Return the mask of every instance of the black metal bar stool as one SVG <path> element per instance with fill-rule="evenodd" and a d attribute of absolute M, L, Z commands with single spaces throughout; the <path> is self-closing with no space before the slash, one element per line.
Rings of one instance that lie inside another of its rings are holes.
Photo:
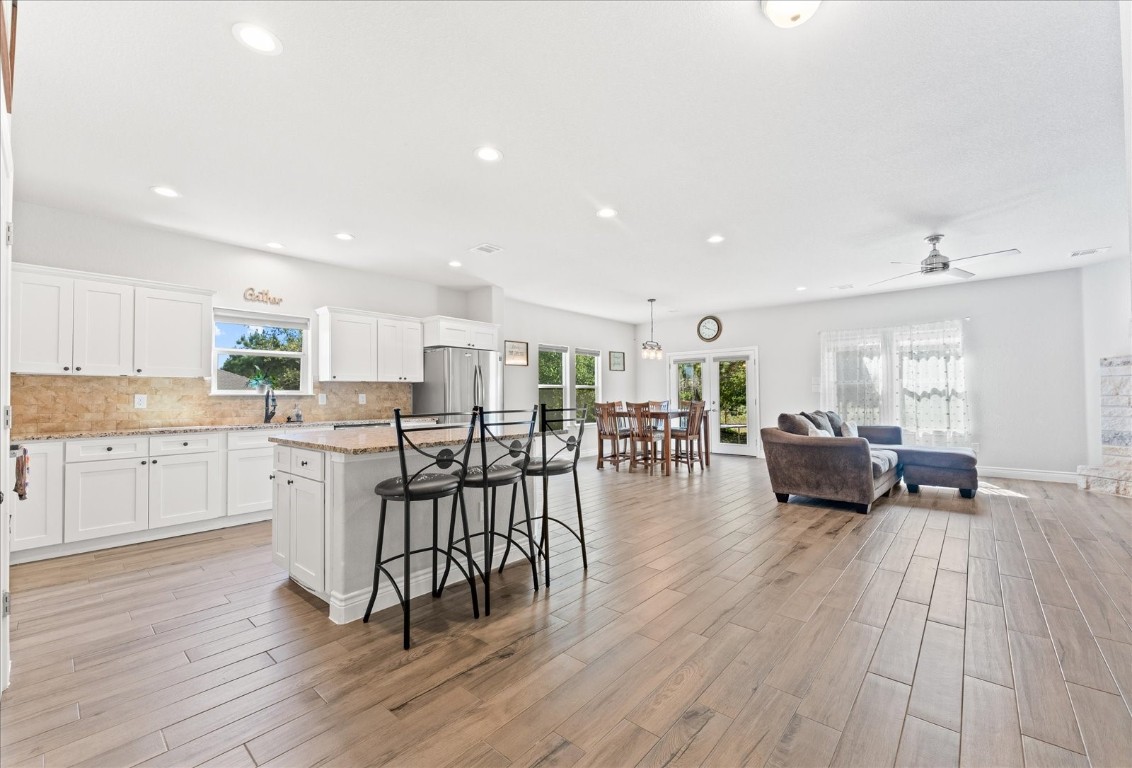
<path fill-rule="evenodd" d="M 519 410 L 486 411 L 477 407 L 479 427 L 478 431 L 481 459 L 480 465 L 469 467 L 465 481 L 465 488 L 480 488 L 483 495 L 484 527 L 482 532 L 470 536 L 483 536 L 484 552 L 484 563 L 481 574 L 484 584 L 484 598 L 485 614 L 490 616 L 490 585 L 495 539 L 500 536 L 508 541 L 502 562 L 514 544 L 530 563 L 533 576 L 534 590 L 538 590 L 535 540 L 526 485 L 525 464 L 529 461 L 537 411 L 533 407 L 529 411 Z M 498 488 L 512 486 L 509 521 L 506 532 L 496 531 L 496 501 Z M 527 547 L 514 540 L 513 533 L 525 533 L 515 523 L 516 501 L 521 486 L 524 504 Z M 496 449 L 503 449 L 497 457 L 489 461 L 489 450 L 494 453 Z M 447 566 L 439 588 L 443 590 L 449 571 Z M 465 554 L 457 547 L 453 546 L 455 552 Z"/>
<path fill-rule="evenodd" d="M 410 648 L 410 555 L 431 551 L 433 556 L 432 590 L 434 598 L 439 596 L 438 579 L 438 555 L 443 554 L 447 558 L 446 572 L 453 561 L 452 552 L 457 504 L 462 498 L 476 421 L 476 414 L 460 413 L 424 414 L 413 417 L 437 418 L 437 424 L 403 425 L 400 408 L 394 410 L 401 475 L 377 483 L 375 492 L 380 498 L 379 530 L 376 548 L 373 589 L 363 620 L 368 623 L 378 592 L 380 575 L 384 573 L 389 578 L 403 610 L 404 649 Z M 404 548 L 402 553 L 383 558 L 383 547 L 387 505 L 391 501 L 404 503 Z M 432 500 L 432 546 L 411 550 L 411 502 Z M 472 559 L 466 512 L 461 503 L 461 510 L 468 569 L 455 562 L 470 586 L 474 618 L 479 618 L 478 595 L 473 575 L 477 567 Z M 439 499 L 452 497 L 452 504 L 448 547 L 443 549 L 438 545 Z M 386 567 L 388 563 L 404 557 L 403 587 L 399 589 L 393 576 Z M 424 466 L 410 473 L 406 456 L 407 452 L 417 454 L 425 460 Z M 438 446 L 422 445 L 429 442 L 451 444 Z"/>
<path fill-rule="evenodd" d="M 539 553 L 544 559 L 544 583 L 549 586 L 550 574 L 549 522 L 558 523 L 578 539 L 582 550 L 583 568 L 588 569 L 577 468 L 583 434 L 588 411 L 586 407 L 571 409 L 550 409 L 543 402 L 539 407 L 539 417 L 541 456 L 518 460 L 516 464 L 522 465 L 527 475 L 541 477 L 543 494 L 542 503 L 542 530 L 540 536 Z M 550 476 L 572 474 L 577 510 L 577 530 L 567 523 L 557 518 L 550 517 L 548 494 Z M 507 556 L 506 550 L 501 565 L 505 565 Z"/>

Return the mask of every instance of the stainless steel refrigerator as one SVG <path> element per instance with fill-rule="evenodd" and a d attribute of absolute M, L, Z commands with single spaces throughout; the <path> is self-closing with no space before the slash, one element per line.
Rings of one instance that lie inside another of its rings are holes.
<path fill-rule="evenodd" d="M 468 412 L 477 404 L 488 410 L 497 410 L 502 408 L 502 355 L 497 352 L 454 347 L 435 347 L 424 350 L 424 381 L 413 385 L 413 413 Z"/>

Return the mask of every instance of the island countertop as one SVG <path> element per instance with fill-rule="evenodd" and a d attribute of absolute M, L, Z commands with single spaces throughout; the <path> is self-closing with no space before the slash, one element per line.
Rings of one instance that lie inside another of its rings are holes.
<path fill-rule="evenodd" d="M 396 428 L 377 426 L 344 430 L 322 429 L 309 429 L 301 431 L 284 432 L 270 437 L 269 442 L 284 446 L 335 453 L 355 455 L 394 452 L 398 449 Z M 467 426 L 427 431 L 427 438 L 415 440 L 417 446 L 424 447 L 463 443 L 467 436 Z"/>

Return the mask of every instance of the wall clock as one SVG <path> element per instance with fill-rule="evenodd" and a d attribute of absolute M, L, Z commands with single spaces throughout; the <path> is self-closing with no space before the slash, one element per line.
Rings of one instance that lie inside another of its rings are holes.
<path fill-rule="evenodd" d="M 722 330 L 722 324 L 718 317 L 709 315 L 704 317 L 698 322 L 697 329 L 697 333 L 700 339 L 706 342 L 712 342 L 718 339 Z"/>

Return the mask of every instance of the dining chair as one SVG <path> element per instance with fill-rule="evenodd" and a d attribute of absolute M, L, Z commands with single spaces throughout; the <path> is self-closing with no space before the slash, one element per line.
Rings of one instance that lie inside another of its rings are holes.
<path fill-rule="evenodd" d="M 691 472 L 694 456 L 698 458 L 701 470 L 704 470 L 702 429 L 705 406 L 705 401 L 691 401 L 688 408 L 689 412 L 686 425 L 682 428 L 672 430 L 672 434 L 676 447 L 675 453 L 677 467 L 683 460 Z M 681 443 L 685 446 L 683 454 L 681 452 Z"/>
<path fill-rule="evenodd" d="M 596 403 L 595 407 L 598 432 L 598 446 L 597 469 L 603 469 L 605 459 L 610 461 L 618 472 L 621 460 L 629 457 L 627 446 L 631 432 L 629 426 L 620 424 L 617 414 L 618 408 L 616 403 Z M 604 446 L 608 440 L 610 447 L 610 452 L 606 456 Z"/>
<path fill-rule="evenodd" d="M 650 413 L 654 410 L 649 402 L 628 403 L 630 418 L 630 468 L 635 467 L 638 462 L 638 453 L 642 462 L 651 471 L 652 467 L 658 460 L 658 455 L 656 451 L 656 444 L 663 439 L 663 431 L 657 428 Z"/>

